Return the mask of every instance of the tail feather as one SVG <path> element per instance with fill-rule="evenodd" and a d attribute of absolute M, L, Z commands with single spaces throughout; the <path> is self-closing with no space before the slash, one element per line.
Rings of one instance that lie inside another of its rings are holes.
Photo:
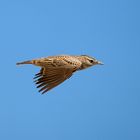
<path fill-rule="evenodd" d="M 16 65 L 29 64 L 33 64 L 33 62 L 29 60 L 30 61 L 25 61 L 16 63 Z"/>

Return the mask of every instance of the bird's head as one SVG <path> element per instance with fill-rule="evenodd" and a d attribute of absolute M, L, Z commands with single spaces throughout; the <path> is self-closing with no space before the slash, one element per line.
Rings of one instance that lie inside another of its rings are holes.
<path fill-rule="evenodd" d="M 83 69 L 96 65 L 103 65 L 103 63 L 99 61 L 94 58 L 87 55 L 82 55 L 80 56 L 81 58 L 82 65 L 81 69 Z"/>

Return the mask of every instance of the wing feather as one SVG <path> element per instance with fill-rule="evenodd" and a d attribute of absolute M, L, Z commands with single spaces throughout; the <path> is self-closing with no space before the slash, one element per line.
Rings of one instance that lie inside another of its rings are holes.
<path fill-rule="evenodd" d="M 58 68 L 60 69 L 54 68 L 42 68 L 40 72 L 36 74 L 34 78 L 35 80 L 35 82 L 37 86 L 37 88 L 41 88 L 39 90 L 39 92 L 42 92 L 42 94 L 48 91 L 57 86 L 63 82 L 67 79 L 71 77 L 73 73 L 73 70 L 72 69 L 64 68 Z"/>

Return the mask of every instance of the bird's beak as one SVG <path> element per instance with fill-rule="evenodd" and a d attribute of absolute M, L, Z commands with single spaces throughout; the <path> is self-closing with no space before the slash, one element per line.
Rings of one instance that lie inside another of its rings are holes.
<path fill-rule="evenodd" d="M 103 63 L 99 61 L 98 60 L 97 64 L 102 65 L 104 65 L 104 63 Z"/>

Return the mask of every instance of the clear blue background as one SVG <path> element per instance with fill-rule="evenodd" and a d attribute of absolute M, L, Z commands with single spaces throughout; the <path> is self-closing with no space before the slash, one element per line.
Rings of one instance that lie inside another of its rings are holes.
<path fill-rule="evenodd" d="M 140 0 L 71 0 L 69 1 L 63 0 L 4 0 L 0 2 L 0 61 L 1 65 L 0 74 L 0 80 L 1 84 L 0 93 L 0 139 L 3 140 L 78 140 L 140 140 L 140 62 Z M 16 62 L 40 57 L 59 54 L 71 54 L 76 55 L 85 54 L 93 56 L 105 63 L 105 66 L 96 66 L 80 72 L 75 73 L 73 77 L 48 93 L 42 96 L 36 89 L 32 79 L 35 73 L 39 72 L 39 68 L 29 65 L 18 67 L 15 64 Z"/>

